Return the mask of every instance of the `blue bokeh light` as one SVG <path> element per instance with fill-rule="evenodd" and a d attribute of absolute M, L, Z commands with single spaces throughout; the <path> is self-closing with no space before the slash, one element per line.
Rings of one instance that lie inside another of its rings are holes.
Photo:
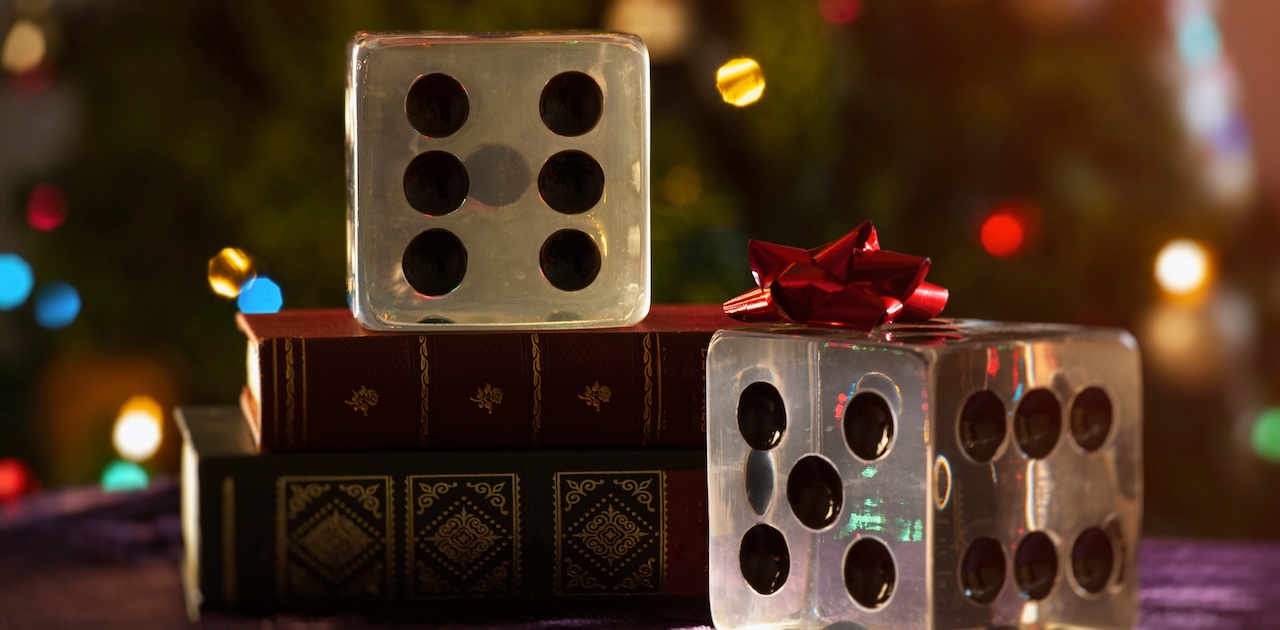
<path fill-rule="evenodd" d="M 78 292 L 69 282 L 57 281 L 42 286 L 35 296 L 35 316 L 37 324 L 47 329 L 59 329 L 67 326 L 74 322 L 81 309 L 81 300 Z"/>
<path fill-rule="evenodd" d="M 1184 61 L 1193 66 L 1202 66 L 1215 62 L 1221 55 L 1222 44 L 1217 26 L 1211 13 L 1207 10 L 1198 10 L 1182 18 L 1177 26 L 1176 38 L 1178 50 Z"/>
<path fill-rule="evenodd" d="M 6 253 L 0 255 L 0 310 L 11 310 L 23 304 L 27 299 L 33 287 L 33 276 L 31 268 L 25 260 L 16 254 Z"/>
<path fill-rule="evenodd" d="M 133 462 L 117 460 L 110 463 L 102 475 L 101 484 L 104 491 L 109 492 L 116 492 L 140 490 L 145 489 L 149 483 L 149 476 L 145 469 Z"/>
<path fill-rule="evenodd" d="M 277 313 L 283 306 L 283 297 L 279 286 L 268 277 L 259 275 L 248 282 L 243 286 L 237 299 L 237 305 L 240 311 L 247 314 Z"/>

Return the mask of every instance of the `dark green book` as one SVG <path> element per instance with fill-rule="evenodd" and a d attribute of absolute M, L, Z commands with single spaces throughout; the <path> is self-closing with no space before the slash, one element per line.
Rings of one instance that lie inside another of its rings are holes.
<path fill-rule="evenodd" d="M 232 407 L 187 407 L 175 414 L 184 438 L 182 469 L 185 592 L 193 615 L 203 608 L 254 611 L 324 612 L 407 608 L 446 612 L 511 605 L 523 609 L 705 600 L 707 589 L 707 523 L 705 454 L 703 450 L 565 451 L 401 451 L 369 453 L 256 453 L 245 419 Z"/>

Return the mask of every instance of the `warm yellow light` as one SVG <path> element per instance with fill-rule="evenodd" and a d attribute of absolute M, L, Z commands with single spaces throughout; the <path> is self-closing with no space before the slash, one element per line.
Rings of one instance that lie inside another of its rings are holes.
<path fill-rule="evenodd" d="M 46 41 L 43 31 L 34 23 L 28 20 L 20 20 L 14 23 L 4 41 L 3 48 L 0 52 L 0 63 L 6 71 L 19 74 L 27 72 L 36 68 L 44 58 L 47 48 Z"/>
<path fill-rule="evenodd" d="M 660 63 L 673 60 L 683 56 L 693 34 L 691 10 L 687 0 L 614 0 L 606 10 L 603 19 L 605 30 L 637 34 L 643 41 L 653 63 Z"/>
<path fill-rule="evenodd" d="M 677 205 L 687 205 L 697 202 L 702 195 L 702 177 L 696 169 L 687 165 L 673 167 L 662 180 L 660 185 L 664 196 L 670 203 Z"/>
<path fill-rule="evenodd" d="M 114 426 L 113 435 L 113 444 L 123 458 L 133 461 L 143 461 L 150 458 L 157 452 L 162 439 L 161 420 L 163 415 L 159 404 L 152 398 L 145 396 L 134 396 L 124 404 Z"/>
<path fill-rule="evenodd" d="M 746 106 L 756 102 L 761 98 L 765 85 L 762 69 L 757 62 L 749 58 L 739 58 L 731 60 L 720 67 L 716 73 L 717 87 L 724 101 L 739 107 Z"/>
<path fill-rule="evenodd" d="M 238 296 L 241 288 L 247 281 L 255 276 L 253 261 L 251 257 L 243 251 L 235 248 L 225 248 L 209 260 L 208 271 L 208 280 L 212 289 L 216 294 L 233 299 Z"/>
<path fill-rule="evenodd" d="M 1190 240 L 1180 239 L 1172 241 L 1162 248 L 1156 258 L 1155 275 L 1160 286 L 1167 292 L 1178 295 L 1185 295 L 1204 288 L 1209 278 L 1209 254 L 1200 244 Z"/>

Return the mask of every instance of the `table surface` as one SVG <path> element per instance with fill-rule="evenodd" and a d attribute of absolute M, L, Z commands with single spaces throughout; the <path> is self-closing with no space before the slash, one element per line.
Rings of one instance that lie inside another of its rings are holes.
<path fill-rule="evenodd" d="M 178 490 L 173 480 L 161 480 L 144 492 L 111 495 L 89 488 L 45 493 L 0 507 L 0 628 L 78 628 L 83 627 L 188 628 L 178 570 L 182 544 L 178 508 Z M 1233 629 L 1247 630 L 1280 628 L 1280 542 L 1147 539 L 1139 547 L 1141 615 L 1137 627 L 1146 630 Z M 395 623 L 396 628 L 445 628 L 456 630 L 498 626 L 511 629 L 578 628 L 707 628 L 711 622 L 704 606 L 696 609 L 659 609 L 567 619 L 490 619 L 483 623 Z M 367 618 L 278 616 L 267 619 L 224 614 L 206 615 L 199 626 L 214 628 L 370 628 L 380 624 Z"/>

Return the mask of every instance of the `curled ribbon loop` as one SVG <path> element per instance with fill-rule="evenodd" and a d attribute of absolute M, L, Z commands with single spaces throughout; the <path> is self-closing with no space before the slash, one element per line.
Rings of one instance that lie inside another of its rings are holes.
<path fill-rule="evenodd" d="M 870 330 L 876 326 L 896 321 L 924 321 L 937 316 L 947 303 L 948 290 L 923 280 L 930 266 L 930 259 L 880 249 L 878 238 L 871 222 L 867 221 L 833 243 L 809 250 L 753 240 L 748 243 L 749 264 L 758 287 L 726 302 L 723 309 L 730 317 L 747 322 L 791 322 Z"/>

